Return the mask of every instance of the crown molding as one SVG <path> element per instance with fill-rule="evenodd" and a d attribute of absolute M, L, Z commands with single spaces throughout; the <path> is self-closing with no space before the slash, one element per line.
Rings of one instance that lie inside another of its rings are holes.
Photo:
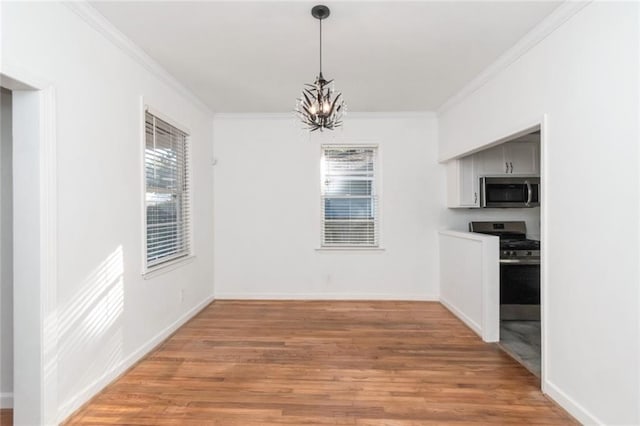
<path fill-rule="evenodd" d="M 593 0 L 566 0 L 560 5 L 554 11 L 523 37 L 513 46 L 504 53 L 495 61 L 454 95 L 437 108 L 437 114 L 439 115 L 456 105 L 486 84 L 516 61 L 552 33 Z"/>
<path fill-rule="evenodd" d="M 150 56 L 119 30 L 85 0 L 78 1 L 63 1 L 62 3 L 86 22 L 94 29 L 100 33 L 114 45 L 129 56 L 162 81 L 171 87 L 183 96 L 192 102 L 205 113 L 213 116 L 213 111 L 199 98 Z"/>
<path fill-rule="evenodd" d="M 387 119 L 416 118 L 436 118 L 437 116 L 435 112 L 431 111 L 401 111 L 379 112 L 362 112 L 348 111 L 344 116 L 345 121 L 349 118 L 358 119 L 364 119 L 373 118 L 382 119 L 389 118 Z M 289 119 L 298 120 L 298 119 L 293 112 L 256 113 L 245 113 L 240 112 L 236 113 L 214 113 L 214 119 Z"/>

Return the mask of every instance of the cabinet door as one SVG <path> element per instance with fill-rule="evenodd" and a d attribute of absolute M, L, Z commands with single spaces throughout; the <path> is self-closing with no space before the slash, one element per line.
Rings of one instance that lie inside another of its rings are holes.
<path fill-rule="evenodd" d="M 510 170 L 513 174 L 529 174 L 538 175 L 540 172 L 539 161 L 538 144 L 533 142 L 515 142 L 505 144 L 505 156 L 513 167 L 512 171 Z"/>
<path fill-rule="evenodd" d="M 510 169 L 508 168 L 508 164 L 505 155 L 504 144 L 488 149 L 478 154 L 481 158 L 482 164 L 482 168 L 481 175 L 488 176 L 503 175 L 509 173 Z"/>
<path fill-rule="evenodd" d="M 479 207 L 479 181 L 477 172 L 478 162 L 475 155 L 470 155 L 472 156 L 465 157 L 459 160 L 460 186 L 460 205 L 466 207 Z"/>

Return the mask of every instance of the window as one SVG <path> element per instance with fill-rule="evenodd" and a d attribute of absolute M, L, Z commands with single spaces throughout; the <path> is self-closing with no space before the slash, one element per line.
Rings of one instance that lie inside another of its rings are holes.
<path fill-rule="evenodd" d="M 322 247 L 378 247 L 378 227 L 376 174 L 377 146 L 322 146 L 322 161 L 321 201 L 322 211 Z"/>
<path fill-rule="evenodd" d="M 146 265 L 148 269 L 190 254 L 190 213 L 189 190 L 188 137 L 187 133 L 169 124 L 147 111 L 145 115 L 145 172 L 146 192 L 145 196 L 146 212 Z"/>

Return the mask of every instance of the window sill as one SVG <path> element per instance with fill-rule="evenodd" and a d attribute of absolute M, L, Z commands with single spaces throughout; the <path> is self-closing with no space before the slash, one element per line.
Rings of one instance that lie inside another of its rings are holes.
<path fill-rule="evenodd" d="M 326 251 L 328 252 L 337 251 L 364 251 L 377 252 L 381 252 L 387 250 L 383 247 L 371 247 L 349 246 L 328 246 L 324 247 L 319 247 L 314 250 L 322 252 Z"/>
<path fill-rule="evenodd" d="M 154 266 L 147 270 L 143 271 L 142 275 L 145 280 L 151 279 L 157 276 L 162 275 L 169 272 L 179 268 L 187 264 L 192 263 L 195 259 L 195 255 L 190 255 L 188 256 L 179 258 L 169 262 Z"/>

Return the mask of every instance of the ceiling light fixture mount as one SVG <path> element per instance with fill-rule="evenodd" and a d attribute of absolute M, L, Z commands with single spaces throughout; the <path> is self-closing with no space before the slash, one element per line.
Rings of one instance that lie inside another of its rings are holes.
<path fill-rule="evenodd" d="M 319 73 L 313 84 L 305 84 L 301 97 L 297 99 L 297 103 L 295 111 L 306 126 L 311 131 L 328 129 L 332 130 L 342 125 L 342 117 L 345 108 L 341 93 L 334 96 L 334 89 L 333 80 L 325 80 L 322 73 L 322 21 L 330 16 L 330 9 L 324 5 L 316 5 L 310 10 L 313 17 L 319 20 Z"/>
<path fill-rule="evenodd" d="M 311 13 L 314 18 L 321 20 L 326 19 L 330 14 L 330 10 L 327 6 L 323 5 L 317 5 L 312 8 Z"/>

